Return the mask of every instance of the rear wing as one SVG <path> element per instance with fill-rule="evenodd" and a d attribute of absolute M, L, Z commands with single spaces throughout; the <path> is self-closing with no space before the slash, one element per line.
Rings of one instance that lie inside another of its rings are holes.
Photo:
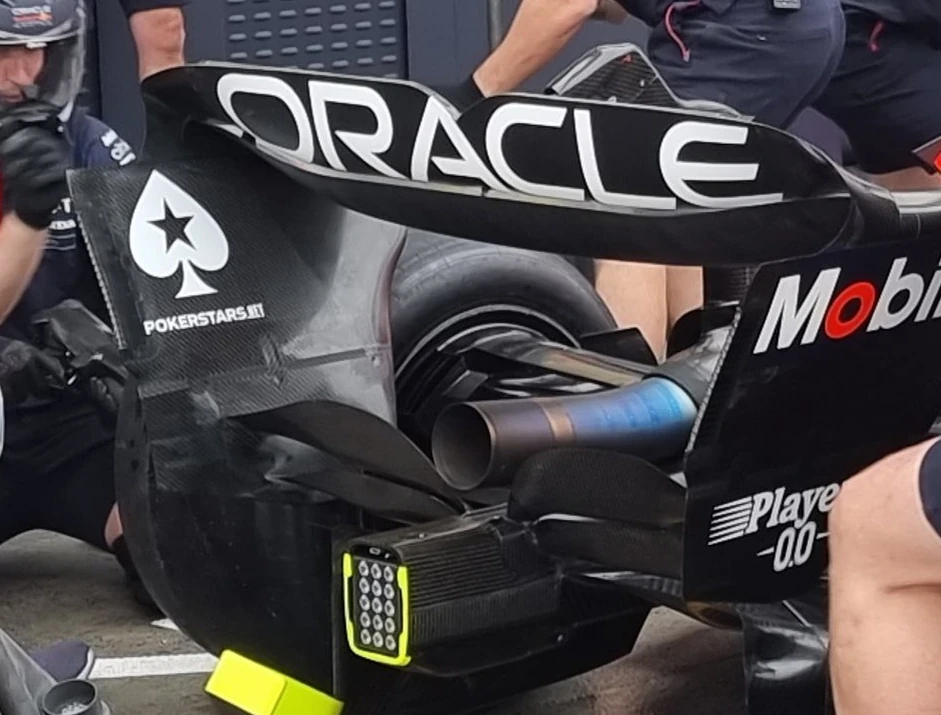
<path fill-rule="evenodd" d="M 147 80 L 145 92 L 177 113 L 226 132 L 300 182 L 350 208 L 386 220 L 466 238 L 570 255 L 695 265 L 757 263 L 822 251 L 849 239 L 858 207 L 840 171 L 823 153 L 780 131 L 742 119 L 686 108 L 665 108 L 526 94 L 501 95 L 482 101 L 461 115 L 442 97 L 415 82 L 220 63 L 207 63 L 168 70 Z"/>
<path fill-rule="evenodd" d="M 779 599 L 806 591 L 819 578 L 827 559 L 827 519 L 844 480 L 885 455 L 925 438 L 941 410 L 941 373 L 938 369 L 941 334 L 939 244 L 938 240 L 879 245 L 763 266 L 753 281 L 725 355 L 695 429 L 685 464 L 688 494 L 684 534 L 683 594 L 690 600 L 748 602 Z"/>

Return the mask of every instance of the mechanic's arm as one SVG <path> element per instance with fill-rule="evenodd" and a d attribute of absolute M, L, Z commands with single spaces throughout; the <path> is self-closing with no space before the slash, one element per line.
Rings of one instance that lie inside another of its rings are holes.
<path fill-rule="evenodd" d="M 185 61 L 185 46 L 186 34 L 184 13 L 181 8 L 172 3 L 168 6 L 143 9 L 135 12 L 129 16 L 129 23 L 138 53 L 139 75 L 141 80 L 166 69 L 183 65 Z M 125 6 L 136 4 L 125 1 Z"/>
<path fill-rule="evenodd" d="M 614 0 L 523 0 L 515 17 L 503 41 L 473 75 L 474 82 L 485 97 L 515 90 L 553 60 L 565 47 L 588 20 L 595 18 L 613 22 L 621 22 L 627 18 L 627 12 Z"/>
<path fill-rule="evenodd" d="M 47 238 L 47 232 L 28 225 L 14 213 L 9 213 L 0 220 L 0 323 L 4 322 L 19 301 L 30 282 L 42 258 Z"/>
<path fill-rule="evenodd" d="M 61 134 L 45 128 L 28 125 L 6 130 L 0 141 L 0 171 L 3 181 L 3 217 L 0 221 L 0 323 L 4 320 L 18 303 L 41 261 L 53 212 L 67 193 L 66 173 L 70 159 L 68 144 Z"/>

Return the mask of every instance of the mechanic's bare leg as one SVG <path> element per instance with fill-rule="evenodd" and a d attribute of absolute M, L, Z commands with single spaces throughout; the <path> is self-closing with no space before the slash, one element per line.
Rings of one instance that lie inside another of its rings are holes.
<path fill-rule="evenodd" d="M 667 266 L 666 271 L 666 278 L 667 328 L 667 335 L 685 314 L 701 308 L 704 302 L 703 281 L 703 272 L 701 268 L 688 266 Z"/>
<path fill-rule="evenodd" d="M 664 329 L 667 335 L 676 323 L 684 314 L 702 307 L 704 299 L 703 292 L 703 273 L 701 268 L 693 267 L 677 267 L 671 266 L 666 268 L 666 325 Z M 886 174 L 869 176 L 868 179 L 894 192 L 934 190 L 941 190 L 941 174 L 930 174 L 917 166 Z M 627 322 L 636 321 L 648 326 L 648 330 L 653 334 L 660 335 L 660 329 L 650 322 L 657 319 L 654 315 L 644 316 L 632 314 L 629 305 L 614 307 L 609 302 L 609 308 L 621 319 Z M 655 304 L 659 302 L 650 298 L 646 304 Z M 639 309 L 646 303 L 642 301 L 636 303 Z"/>
<path fill-rule="evenodd" d="M 117 505 L 115 504 L 112 509 L 106 522 L 104 534 L 106 543 L 109 549 L 113 548 L 115 543 L 123 534 L 123 526 Z"/>
<path fill-rule="evenodd" d="M 704 298 L 703 293 L 703 274 L 701 268 L 689 267 L 668 267 L 666 272 L 667 334 L 681 317 L 688 312 L 702 307 Z M 868 176 L 870 180 L 892 191 L 900 192 L 909 191 L 941 190 L 941 174 L 930 174 L 917 166 L 886 174 Z M 641 319 L 626 312 L 630 308 L 626 306 L 619 312 L 627 321 Z M 658 333 L 659 329 L 651 327 L 651 332 Z"/>
<path fill-rule="evenodd" d="M 518 88 L 558 55 L 589 19 L 597 18 L 619 23 L 628 16 L 614 0 L 523 0 L 502 42 L 474 73 L 474 81 L 484 96 L 508 92 Z"/>
<path fill-rule="evenodd" d="M 118 507 L 115 503 L 106 522 L 104 534 L 107 546 L 125 571 L 126 583 L 138 603 L 146 607 L 155 613 L 162 613 L 162 609 L 154 600 L 143 581 L 133 561 L 123 531 L 123 526 Z"/>
<path fill-rule="evenodd" d="M 847 482 L 830 515 L 831 667 L 837 715 L 941 714 L 941 538 L 926 516 L 921 496 L 920 475 L 923 457 L 936 441 L 932 440 L 883 459 Z M 934 480 L 925 480 L 925 487 L 935 494 L 941 483 L 941 467 L 934 452 L 933 466 Z"/>
<path fill-rule="evenodd" d="M 177 7 L 168 7 L 136 12 L 129 17 L 130 28 L 137 48 L 140 80 L 161 71 L 184 64 L 185 26 L 183 11 Z"/>
<path fill-rule="evenodd" d="M 918 167 L 912 167 L 891 173 L 871 176 L 870 180 L 890 190 L 899 192 L 906 191 L 933 190 L 941 189 L 941 174 L 931 174 Z"/>
<path fill-rule="evenodd" d="M 666 351 L 668 308 L 666 298 L 666 271 L 665 266 L 604 260 L 596 261 L 595 282 L 596 289 L 621 328 L 638 327 L 658 360 L 662 360 Z"/>
<path fill-rule="evenodd" d="M 703 304 L 702 268 L 683 266 L 668 266 L 611 261 L 597 261 L 595 287 L 621 328 L 638 327 L 644 336 L 658 360 L 664 359 L 670 332 L 680 318 L 688 312 L 701 308 Z"/>

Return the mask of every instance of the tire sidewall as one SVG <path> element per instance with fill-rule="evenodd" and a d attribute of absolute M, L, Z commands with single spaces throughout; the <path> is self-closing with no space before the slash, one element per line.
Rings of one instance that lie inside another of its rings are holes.
<path fill-rule="evenodd" d="M 397 361 L 405 357 L 436 329 L 459 316 L 477 311 L 481 321 L 509 314 L 511 323 L 515 312 L 524 323 L 531 316 L 537 324 L 542 321 L 555 326 L 560 335 L 546 336 L 576 344 L 581 335 L 615 329 L 615 321 L 592 285 L 573 264 L 561 256 L 498 246 L 422 233 L 412 233 L 396 269 L 393 285 L 391 308 L 393 346 Z"/>

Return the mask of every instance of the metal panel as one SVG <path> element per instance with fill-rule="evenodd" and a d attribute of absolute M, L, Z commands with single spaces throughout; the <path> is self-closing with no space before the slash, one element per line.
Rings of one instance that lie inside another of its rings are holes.
<path fill-rule="evenodd" d="M 396 77 L 406 77 L 405 9 L 402 0 L 355 0 L 344 2 L 300 0 L 226 0 L 226 56 L 231 61 L 298 67 L 355 74 L 382 75 Z"/>

